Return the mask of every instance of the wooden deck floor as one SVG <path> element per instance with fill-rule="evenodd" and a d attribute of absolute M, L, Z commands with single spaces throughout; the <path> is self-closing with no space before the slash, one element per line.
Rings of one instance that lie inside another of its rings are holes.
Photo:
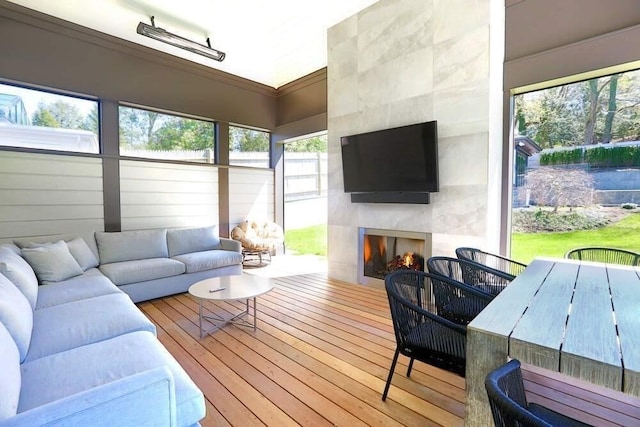
<path fill-rule="evenodd" d="M 197 301 L 186 293 L 138 304 L 144 312 L 157 326 L 159 339 L 181 364 L 204 393 L 207 401 L 207 416 L 202 422 L 202 426 L 313 426 L 346 425 L 350 427 L 365 426 L 462 426 L 464 416 L 464 379 L 416 361 L 411 378 L 405 377 L 408 359 L 401 355 L 387 401 L 381 402 L 381 395 L 395 347 L 395 343 L 386 294 L 383 290 L 328 280 L 322 273 L 275 278 L 275 290 L 258 298 L 257 331 L 230 325 L 204 338 L 199 338 Z M 224 304 L 210 307 L 216 313 L 237 312 L 243 304 Z"/>

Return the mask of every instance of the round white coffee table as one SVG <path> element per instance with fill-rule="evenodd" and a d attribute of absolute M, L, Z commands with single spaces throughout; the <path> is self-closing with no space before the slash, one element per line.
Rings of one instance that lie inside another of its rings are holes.
<path fill-rule="evenodd" d="M 252 327 L 256 330 L 256 297 L 272 290 L 275 284 L 272 279 L 246 274 L 220 277 L 206 279 L 196 283 L 189 287 L 188 292 L 199 300 L 199 317 L 200 337 L 202 338 L 208 334 L 223 327 L 227 324 L 231 323 L 242 326 Z M 207 315 L 203 314 L 203 302 L 207 300 L 212 301 L 225 301 L 246 300 L 246 307 L 244 311 L 230 317 L 223 317 L 219 316 L 214 313 Z M 238 318 L 249 313 L 249 301 L 253 299 L 253 323 Z M 215 327 L 205 331 L 203 328 L 203 319 L 211 321 Z"/>

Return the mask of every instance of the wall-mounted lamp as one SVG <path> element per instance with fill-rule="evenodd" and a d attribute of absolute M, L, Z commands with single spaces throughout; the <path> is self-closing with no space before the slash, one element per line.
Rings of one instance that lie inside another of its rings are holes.
<path fill-rule="evenodd" d="M 212 48 L 210 42 L 209 38 L 206 39 L 207 45 L 201 44 L 171 33 L 161 28 L 155 26 L 154 16 L 151 16 L 151 25 L 140 22 L 137 27 L 137 33 L 163 42 L 176 47 L 222 62 L 226 55 L 225 53 Z"/>

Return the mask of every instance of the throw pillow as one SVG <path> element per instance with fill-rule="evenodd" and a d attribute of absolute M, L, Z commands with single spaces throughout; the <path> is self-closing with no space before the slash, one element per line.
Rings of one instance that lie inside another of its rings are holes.
<path fill-rule="evenodd" d="M 78 236 L 70 240 L 64 240 L 71 254 L 82 268 L 85 271 L 90 268 L 96 267 L 100 264 L 94 252 L 89 247 L 84 239 Z M 22 248 L 33 248 L 46 246 L 51 244 L 54 242 L 45 242 L 41 243 L 37 242 L 28 242 L 20 241 Z"/>
<path fill-rule="evenodd" d="M 38 294 L 38 281 L 30 265 L 19 255 L 11 249 L 4 246 L 0 248 L 0 272 L 16 286 L 28 300 L 32 308 L 35 308 Z"/>
<path fill-rule="evenodd" d="M 83 269 L 71 254 L 65 242 L 61 240 L 60 241 L 43 246 L 31 248 L 22 248 L 22 255 L 31 266 L 40 282 L 47 281 L 52 282 L 56 282 L 65 280 L 83 273 Z"/>
<path fill-rule="evenodd" d="M 84 272 L 88 269 L 96 267 L 99 265 L 98 259 L 94 253 L 89 247 L 85 241 L 82 237 L 78 237 L 66 242 L 68 248 L 71 254 L 82 268 Z"/>

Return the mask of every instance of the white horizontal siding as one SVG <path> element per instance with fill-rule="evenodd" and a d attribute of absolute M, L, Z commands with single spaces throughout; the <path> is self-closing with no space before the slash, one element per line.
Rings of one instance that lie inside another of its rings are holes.
<path fill-rule="evenodd" d="M 122 230 L 129 230 L 219 224 L 218 202 L 218 171 L 217 167 L 198 165 L 168 164 L 152 162 L 122 160 L 120 165 L 121 217 Z"/>
<path fill-rule="evenodd" d="M 10 241 L 15 238 L 71 233 L 80 233 L 104 229 L 104 213 L 102 189 L 102 159 L 59 155 L 0 151 L 0 241 Z"/>
<path fill-rule="evenodd" d="M 237 169 L 233 168 L 229 172 L 229 200 L 230 210 L 229 214 L 230 224 L 232 227 L 246 219 L 270 220 L 274 220 L 275 216 L 274 175 L 274 170 Z"/>

